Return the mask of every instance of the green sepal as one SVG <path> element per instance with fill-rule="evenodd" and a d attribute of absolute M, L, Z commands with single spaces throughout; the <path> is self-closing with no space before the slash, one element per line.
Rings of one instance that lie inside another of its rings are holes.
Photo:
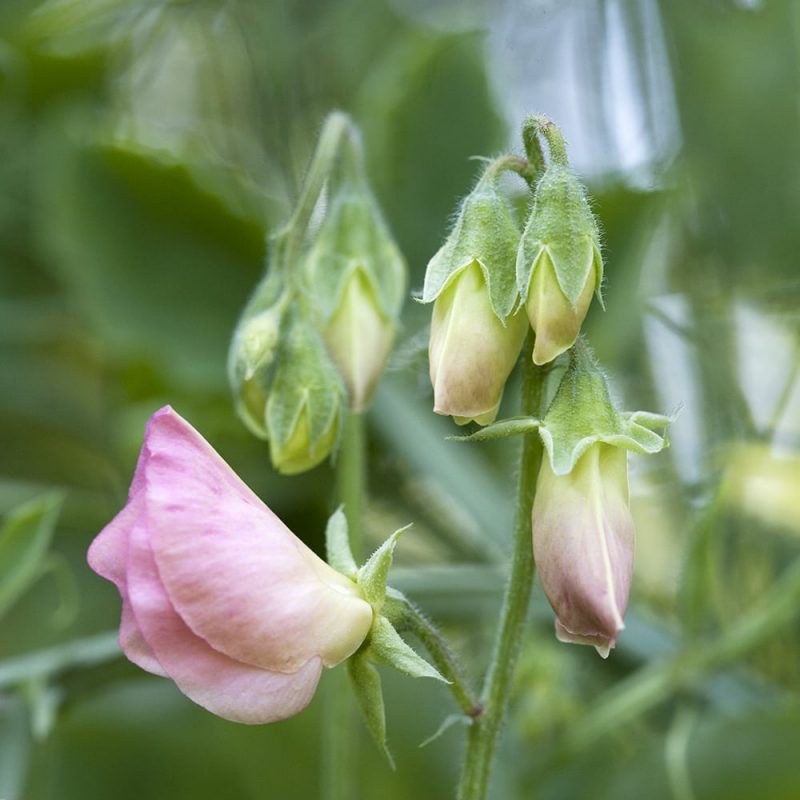
<path fill-rule="evenodd" d="M 379 310 L 386 319 L 397 320 L 405 295 L 407 278 L 405 261 L 388 228 L 377 204 L 365 180 L 351 177 L 334 191 L 327 212 L 305 259 L 305 274 L 315 300 L 315 304 L 324 321 L 328 321 L 339 306 L 343 292 L 353 271 L 360 270 L 375 296 Z"/>
<path fill-rule="evenodd" d="M 558 475 L 569 474 L 582 454 L 594 443 L 600 442 L 646 454 L 655 454 L 668 445 L 667 435 L 656 433 L 674 421 L 674 417 L 640 411 L 627 413 L 618 411 L 610 398 L 606 378 L 584 341 L 579 338 L 570 352 L 570 362 L 539 429 L 540 434 L 554 473 Z"/>
<path fill-rule="evenodd" d="M 279 451 L 288 444 L 303 413 L 308 415 L 308 439 L 307 448 L 309 468 L 324 458 L 335 447 L 344 400 L 344 391 L 338 374 L 314 326 L 300 303 L 295 303 L 288 312 L 280 343 L 275 374 L 270 387 L 266 410 L 266 427 L 272 451 Z"/>
<path fill-rule="evenodd" d="M 536 431 L 541 425 L 540 420 L 527 416 L 520 416 L 501 420 L 486 426 L 469 435 L 461 436 L 448 436 L 447 439 L 456 441 L 477 442 L 505 438 L 518 435 L 522 435 Z"/>
<path fill-rule="evenodd" d="M 376 744 L 386 757 L 391 768 L 395 769 L 394 761 L 387 745 L 385 710 L 380 676 L 376 668 L 370 664 L 364 652 L 359 651 L 347 660 L 348 673 L 358 705 L 367 728 Z"/>
<path fill-rule="evenodd" d="M 355 579 L 359 571 L 350 546 L 349 533 L 347 518 L 344 512 L 344 508 L 341 504 L 330 517 L 327 523 L 325 535 L 326 541 L 326 559 L 330 566 L 347 577 Z"/>
<path fill-rule="evenodd" d="M 552 163 L 546 170 L 536 189 L 534 204 L 521 238 L 516 256 L 516 281 L 521 304 L 525 303 L 534 272 L 546 251 L 551 260 L 559 287 L 571 306 L 575 308 L 587 282 L 593 263 L 596 267 L 594 291 L 602 305 L 601 290 L 603 271 L 599 232 L 583 188 L 574 174 L 568 167 Z"/>
<path fill-rule="evenodd" d="M 445 242 L 427 266 L 421 302 L 426 303 L 433 302 L 457 274 L 475 261 L 479 264 L 488 288 L 492 310 L 503 323 L 517 305 L 517 291 L 514 267 L 520 236 L 520 231 L 509 204 L 500 193 L 495 175 L 486 172 L 473 190 L 462 202 L 454 225 Z"/>
<path fill-rule="evenodd" d="M 363 590 L 365 599 L 370 603 L 377 618 L 380 614 L 387 594 L 387 583 L 388 573 L 392 563 L 394 550 L 400 536 L 412 526 L 408 525 L 393 533 L 372 555 L 358 571 L 356 582 Z"/>
<path fill-rule="evenodd" d="M 438 670 L 415 652 L 402 638 L 388 619 L 381 615 L 376 616 L 369 635 L 366 651 L 371 661 L 393 667 L 410 676 L 416 678 L 424 677 L 437 679 L 445 683 L 449 683 Z"/>

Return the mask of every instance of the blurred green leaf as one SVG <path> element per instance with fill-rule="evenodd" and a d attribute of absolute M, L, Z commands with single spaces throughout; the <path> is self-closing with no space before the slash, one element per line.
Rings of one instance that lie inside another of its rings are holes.
<path fill-rule="evenodd" d="M 53 535 L 57 518 L 60 512 L 63 498 L 60 494 L 52 493 L 28 503 L 8 514 L 0 531 L 0 618 L 16 600 L 41 574 L 43 563 Z"/>
<path fill-rule="evenodd" d="M 25 777 L 27 771 L 32 741 L 27 712 L 24 702 L 18 697 L 0 695 L 0 799 L 5 800 L 22 800 Z"/>

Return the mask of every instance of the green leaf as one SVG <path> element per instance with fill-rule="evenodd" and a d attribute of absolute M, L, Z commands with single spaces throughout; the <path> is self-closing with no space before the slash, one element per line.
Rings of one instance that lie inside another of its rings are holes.
<path fill-rule="evenodd" d="M 462 436 L 448 436 L 448 440 L 461 441 L 486 441 L 530 433 L 539 429 L 541 422 L 535 418 L 523 416 L 501 420 L 484 427 L 470 435 Z"/>
<path fill-rule="evenodd" d="M 27 503 L 8 514 L 0 531 L 0 617 L 4 614 L 26 589 L 41 575 L 45 557 L 53 535 L 63 498 L 61 494 L 53 492 Z"/>
<path fill-rule="evenodd" d="M 387 746 L 386 733 L 385 709 L 380 677 L 376 668 L 369 663 L 364 653 L 359 652 L 346 661 L 349 674 L 358 705 L 367 728 L 378 747 L 386 757 L 392 769 L 395 769 L 394 761 Z"/>
<path fill-rule="evenodd" d="M 390 622 L 384 616 L 378 616 L 370 633 L 369 642 L 366 652 L 369 658 L 374 662 L 393 667 L 414 678 L 425 677 L 434 678 L 445 683 L 450 683 L 435 668 L 413 650 L 401 637 Z"/>
<path fill-rule="evenodd" d="M 341 504 L 329 518 L 326 528 L 326 553 L 328 563 L 336 570 L 349 577 L 355 578 L 358 572 L 358 568 L 352 553 L 350 545 L 347 519 Z"/>

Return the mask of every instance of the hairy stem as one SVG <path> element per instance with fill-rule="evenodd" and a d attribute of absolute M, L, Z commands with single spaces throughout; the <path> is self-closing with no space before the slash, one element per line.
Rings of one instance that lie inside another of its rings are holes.
<path fill-rule="evenodd" d="M 470 717 L 477 717 L 483 712 L 479 699 L 469 685 L 447 643 L 441 633 L 427 617 L 409 601 L 405 601 L 401 625 L 414 634 L 424 645 L 434 665 L 449 682 L 451 693 L 464 714 Z"/>
<path fill-rule="evenodd" d="M 491 769 L 499 731 L 506 712 L 521 641 L 523 637 L 533 580 L 534 570 L 531 535 L 531 517 L 536 481 L 542 456 L 542 444 L 537 432 L 524 434 L 520 463 L 511 571 L 501 612 L 500 625 L 481 698 L 483 710 L 480 716 L 476 717 L 469 731 L 466 756 L 458 794 L 459 800 L 484 800 L 487 794 Z M 532 363 L 533 336 L 529 335 L 523 362 L 522 399 L 521 413 L 535 417 L 539 415 L 542 395 L 543 371 Z"/>

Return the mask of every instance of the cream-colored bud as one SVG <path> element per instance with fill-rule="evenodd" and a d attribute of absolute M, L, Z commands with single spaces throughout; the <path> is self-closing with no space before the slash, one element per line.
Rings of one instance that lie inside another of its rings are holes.
<path fill-rule="evenodd" d="M 518 358 L 528 327 L 524 312 L 520 312 L 508 318 L 504 325 L 494 312 L 480 262 L 475 260 L 453 275 L 434 303 L 429 351 L 431 380 L 434 392 L 434 412 L 452 416 L 459 425 L 473 420 L 484 426 L 495 419 L 506 382 Z"/>

